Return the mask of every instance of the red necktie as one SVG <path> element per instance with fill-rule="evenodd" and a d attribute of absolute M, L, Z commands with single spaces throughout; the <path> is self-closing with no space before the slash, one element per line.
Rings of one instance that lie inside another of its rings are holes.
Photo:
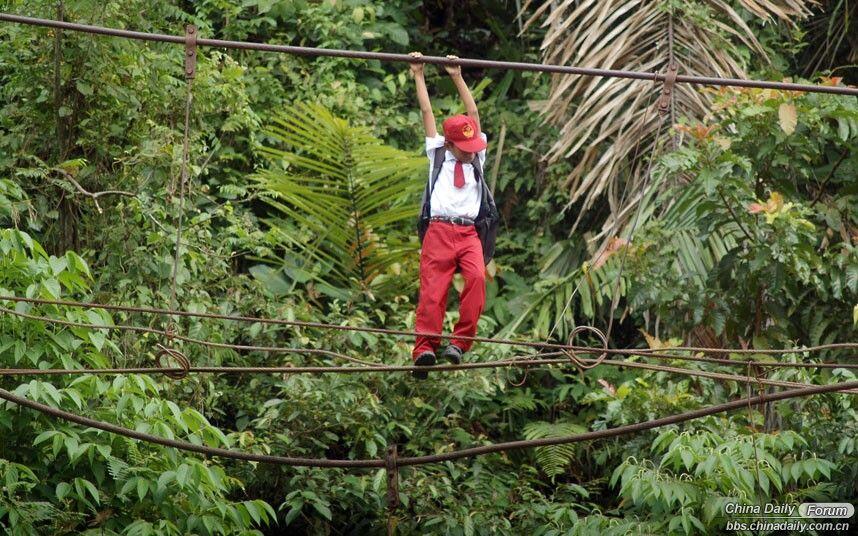
<path fill-rule="evenodd" d="M 457 160 L 455 164 L 454 171 L 454 185 L 456 188 L 460 188 L 464 187 L 465 183 L 465 178 L 464 173 L 463 166 L 462 162 Z"/>

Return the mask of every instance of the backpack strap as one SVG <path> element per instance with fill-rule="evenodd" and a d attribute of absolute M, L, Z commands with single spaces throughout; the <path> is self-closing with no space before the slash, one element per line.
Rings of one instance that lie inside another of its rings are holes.
<path fill-rule="evenodd" d="M 429 191 L 430 197 L 436 182 L 441 172 L 446 155 L 446 149 L 444 145 L 434 150 L 433 164 L 429 187 Z"/>
<path fill-rule="evenodd" d="M 474 160 L 473 160 L 472 164 L 475 170 L 475 180 L 478 182 L 483 179 L 483 172 L 479 158 L 479 156 L 475 156 Z"/>
<path fill-rule="evenodd" d="M 441 172 L 445 157 L 446 150 L 444 146 L 435 149 L 433 160 L 432 170 L 423 193 L 421 201 L 421 215 L 420 219 L 428 219 L 430 210 L 429 205 L 431 200 L 431 196 L 438 178 Z"/>

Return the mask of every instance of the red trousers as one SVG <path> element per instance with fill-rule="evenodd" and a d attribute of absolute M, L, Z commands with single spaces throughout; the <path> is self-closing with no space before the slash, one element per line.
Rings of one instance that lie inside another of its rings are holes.
<path fill-rule="evenodd" d="M 454 328 L 451 343 L 466 351 L 472 347 L 472 341 L 456 338 L 461 336 L 472 337 L 476 334 L 478 321 L 485 305 L 485 267 L 481 243 L 474 227 L 454 225 L 450 223 L 433 221 L 429 225 L 423 240 L 420 263 L 420 287 L 415 326 L 416 332 L 441 333 L 446 309 L 447 296 L 456 268 L 460 270 L 464 279 L 464 287 L 460 296 L 459 319 Z M 435 352 L 440 344 L 440 337 L 424 337 L 417 337 L 412 354 L 413 359 L 425 351 Z"/>

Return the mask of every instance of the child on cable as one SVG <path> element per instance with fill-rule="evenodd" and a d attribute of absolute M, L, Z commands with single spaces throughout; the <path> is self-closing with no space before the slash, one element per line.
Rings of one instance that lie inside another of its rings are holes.
<path fill-rule="evenodd" d="M 414 75 L 426 138 L 426 151 L 430 162 L 428 179 L 423 196 L 417 230 L 422 244 L 420 260 L 420 286 L 415 325 L 416 332 L 441 333 L 446 307 L 447 296 L 454 273 L 460 271 L 464 279 L 464 287 L 460 296 L 459 319 L 454 328 L 453 337 L 442 355 L 456 365 L 461 362 L 463 353 L 471 349 L 472 341 L 460 337 L 474 337 L 485 302 L 485 266 L 493 256 L 498 217 L 497 209 L 483 175 L 486 156 L 487 138 L 481 130 L 477 107 L 458 66 L 449 64 L 444 67 L 452 79 L 465 106 L 466 114 L 453 116 L 443 121 L 443 136 L 438 135 L 423 72 L 423 63 L 411 63 L 411 70 Z M 435 364 L 440 337 L 418 336 L 412 352 L 413 365 L 429 367 Z M 414 376 L 422 380 L 428 376 L 427 372 L 417 371 Z M 418 59 L 421 53 L 411 53 Z"/>

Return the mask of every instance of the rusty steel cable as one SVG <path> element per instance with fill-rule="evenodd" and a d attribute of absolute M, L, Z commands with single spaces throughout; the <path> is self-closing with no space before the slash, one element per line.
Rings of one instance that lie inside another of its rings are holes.
<path fill-rule="evenodd" d="M 622 280 L 622 276 L 632 243 L 633 238 L 643 209 L 646 195 L 650 184 L 653 164 L 658 152 L 660 137 L 664 123 L 664 116 L 659 109 L 658 125 L 653 143 L 653 148 L 650 155 L 644 175 L 644 181 L 641 191 L 641 196 L 632 223 L 627 240 L 627 245 L 621 249 L 625 250 L 621 254 L 621 262 L 612 293 L 611 305 L 608 320 L 608 326 L 605 335 L 605 341 L 610 340 L 610 338 L 614 323 L 614 314 L 619 304 L 620 296 L 620 287 Z"/>
<path fill-rule="evenodd" d="M 545 339 L 550 340 L 556 329 L 566 314 L 585 279 L 581 277 L 573 290 L 570 294 L 560 314 L 556 318 L 551 329 Z M 610 241 L 618 230 L 619 222 L 619 218 L 614 218 L 607 241 L 591 265 L 597 265 L 601 259 L 608 251 Z M 618 205 L 621 211 L 625 204 L 630 190 L 631 178 L 631 170 L 629 176 L 625 184 Z M 644 109 L 645 113 L 644 121 L 640 125 L 648 124 L 653 102 L 653 93 L 650 89 L 648 98 Z M 644 137 L 642 132 L 635 137 L 636 139 L 630 162 L 636 162 L 638 157 L 641 142 Z M 612 303 L 612 308 L 610 314 L 612 316 L 615 308 Z M 654 79 L 651 90 L 657 86 Z M 571 336 L 569 339 L 571 345 Z"/>
<path fill-rule="evenodd" d="M 96 329 L 112 329 L 157 334 L 169 339 L 175 339 L 194 344 L 210 347 L 263 352 L 325 355 L 368 366 L 389 369 L 391 366 L 363 360 L 335 352 L 321 349 L 293 348 L 240 345 L 207 341 L 174 334 L 167 330 L 139 326 L 123 325 L 89 324 L 23 313 L 0 307 L 0 312 L 28 319 L 72 327 Z M 806 363 L 744 361 L 696 356 L 680 356 L 642 352 L 639 355 L 656 359 L 694 361 L 736 366 L 752 364 L 759 366 L 795 368 L 851 368 L 858 369 L 858 363 Z M 595 366 L 585 366 L 581 363 L 594 361 L 579 359 L 574 352 L 589 353 L 599 353 L 602 360 L 608 354 L 618 353 L 604 346 L 600 348 L 566 346 L 556 353 L 566 355 L 581 371 Z M 587 326 L 579 326 L 576 330 L 594 330 L 601 333 L 598 329 Z M 527 356 L 518 356 L 524 359 L 532 359 L 544 354 L 531 354 Z M 525 370 L 525 378 L 520 382 L 512 384 L 518 386 L 522 385 L 527 374 Z M 318 372 L 311 369 L 305 372 Z M 607 342 L 603 337 L 603 345 Z"/>
<path fill-rule="evenodd" d="M 780 349 L 759 349 L 737 348 L 722 348 L 706 347 L 678 346 L 665 348 L 671 350 L 710 353 L 752 354 L 769 355 L 779 355 L 792 353 L 811 352 L 817 352 L 833 350 L 854 349 L 858 349 L 858 342 L 841 342 L 839 343 L 833 343 L 809 346 L 804 348 Z M 645 354 L 659 351 L 651 348 L 649 349 L 640 349 L 641 353 Z"/>
<path fill-rule="evenodd" d="M 300 56 L 319 57 L 334 57 L 391 62 L 410 63 L 418 62 L 439 65 L 458 65 L 464 67 L 498 69 L 631 79 L 665 81 L 666 75 L 658 73 L 545 64 L 460 58 L 452 59 L 436 56 L 423 56 L 416 58 L 406 54 L 330 49 L 202 38 L 198 38 L 196 42 L 198 46 L 283 53 Z M 142 32 L 30 17 L 0 12 L 0 21 L 139 40 L 180 44 L 186 43 L 184 36 Z M 704 85 L 759 88 L 858 96 L 858 88 L 768 81 L 684 75 L 678 75 L 675 82 Z"/>
<path fill-rule="evenodd" d="M 172 348 L 166 347 L 160 344 L 156 344 L 159 350 L 155 356 L 162 373 L 171 379 L 176 380 L 185 378 L 189 373 L 191 366 L 190 360 L 182 352 Z M 181 368 L 175 369 L 167 368 L 163 366 L 164 359 L 168 356 L 179 364 Z"/>
<path fill-rule="evenodd" d="M 34 320 L 74 327 L 94 329 L 113 329 L 156 334 L 169 339 L 176 339 L 193 344 L 210 347 L 252 351 L 279 353 L 313 354 L 326 355 L 365 365 L 377 366 L 377 363 L 362 360 L 331 351 L 319 349 L 292 348 L 240 345 L 207 341 L 174 334 L 166 330 L 138 326 L 93 324 L 57 319 L 20 312 L 0 307 L 0 312 Z M 555 345 L 543 345 L 550 347 L 559 347 L 562 353 L 570 352 L 630 355 L 639 355 L 657 359 L 707 362 L 733 366 L 746 365 L 749 361 L 745 361 L 697 356 L 684 356 L 631 350 Z M 802 368 L 858 368 L 858 364 L 844 363 L 799 363 L 750 361 L 750 362 L 760 366 Z"/>
<path fill-rule="evenodd" d="M 669 20 L 669 52 L 667 73 L 658 106 L 658 124 L 646 170 L 644 174 L 644 182 L 641 188 L 641 194 L 625 246 L 621 255 L 620 265 L 611 296 L 611 304 L 608 316 L 608 324 L 604 339 L 609 341 L 614 324 L 614 315 L 620 301 L 620 287 L 622 283 L 622 276 L 636 229 L 641 215 L 651 179 L 652 169 L 658 151 L 661 132 L 667 115 L 670 114 L 671 125 L 673 123 L 675 94 L 674 85 L 678 68 L 674 55 L 673 24 L 672 11 Z"/>
<path fill-rule="evenodd" d="M 313 354 L 326 356 L 353 362 L 364 365 L 368 364 L 375 365 L 376 363 L 358 359 L 341 353 L 323 349 L 257 346 L 220 343 L 193 338 L 176 334 L 167 329 L 163 330 L 148 327 L 117 324 L 93 324 L 64 320 L 18 312 L 4 307 L 0 307 L 0 313 L 9 314 L 20 317 L 69 327 L 126 331 L 138 332 L 159 335 L 168 340 L 174 339 L 193 344 L 215 348 L 278 353 Z"/>
<path fill-rule="evenodd" d="M 576 367 L 581 371 L 587 370 L 597 367 L 600 363 L 606 359 L 608 347 L 608 337 L 600 330 L 591 326 L 577 326 L 572 331 L 569 338 L 569 345 L 578 333 L 586 331 L 592 332 L 602 341 L 604 352 L 597 358 L 593 360 L 585 360 L 590 363 L 578 358 L 574 350 L 564 350 L 565 354 Z"/>
<path fill-rule="evenodd" d="M 425 332 L 400 330 L 370 327 L 352 326 L 305 321 L 266 318 L 236 315 L 227 315 L 215 313 L 204 313 L 147 307 L 82 302 L 63 300 L 55 300 L 4 295 L 0 295 L 0 301 L 6 300 L 10 301 L 49 305 L 60 305 L 74 307 L 92 308 L 137 313 L 177 316 L 243 322 L 257 322 L 265 324 L 304 328 L 359 332 L 411 337 L 420 336 L 427 336 L 448 338 L 452 335 Z M 456 336 L 462 340 L 539 348 L 567 348 L 566 345 L 494 338 L 461 336 Z M 858 343 L 854 346 L 858 350 Z"/>
<path fill-rule="evenodd" d="M 183 219 L 185 208 L 185 191 L 190 180 L 188 171 L 190 148 L 189 140 L 190 136 L 190 120 L 193 101 L 193 84 L 195 76 L 196 51 L 195 43 L 197 34 L 194 25 L 187 25 L 185 38 L 187 54 L 185 74 L 186 78 L 186 94 L 184 112 L 184 118 L 182 156 L 180 173 L 179 202 L 176 218 L 176 231 L 173 264 L 171 278 L 171 286 L 170 309 L 178 309 L 177 292 L 177 279 L 179 262 L 181 258 L 181 241 L 183 229 Z"/>
<path fill-rule="evenodd" d="M 858 380 L 784 391 L 735 400 L 657 419 L 614 428 L 560 437 L 503 442 L 458 450 L 440 454 L 397 458 L 397 467 L 420 465 L 473 457 L 493 453 L 610 438 L 657 428 L 746 407 L 750 403 L 757 404 L 858 388 Z M 272 464 L 327 468 L 385 468 L 386 459 L 322 459 L 256 454 L 194 444 L 184 441 L 169 439 L 128 429 L 114 424 L 89 418 L 43 404 L 14 394 L 4 389 L 0 389 L 0 397 L 8 402 L 32 409 L 51 417 L 135 439 L 151 443 L 212 456 Z"/>
<path fill-rule="evenodd" d="M 465 363 L 457 365 L 437 365 L 430 367 L 418 367 L 411 365 L 377 365 L 357 367 L 323 366 L 192 366 L 182 354 L 159 345 L 160 351 L 158 359 L 160 365 L 162 356 L 173 357 L 181 367 L 134 367 L 87 369 L 42 369 L 0 368 L 0 377 L 19 376 L 42 376 L 79 375 L 164 374 L 173 379 L 181 379 L 190 374 L 320 374 L 337 374 L 411 372 L 418 370 L 428 372 L 449 372 L 493 368 L 522 368 L 526 371 L 531 369 L 582 363 L 587 364 L 597 363 L 596 359 L 583 359 L 573 362 L 566 358 L 552 358 L 565 352 L 556 352 L 489 361 Z M 620 368 L 625 367 L 679 375 L 701 377 L 725 382 L 756 383 L 779 387 L 807 387 L 813 384 L 740 375 L 622 360 L 603 359 L 599 364 Z M 856 395 L 856 389 L 845 392 Z"/>
<path fill-rule="evenodd" d="M 397 460 L 398 466 L 418 465 L 448 461 L 494 453 L 537 447 L 544 447 L 604 439 L 648 430 L 742 408 L 748 404 L 748 399 L 740 399 L 644 422 L 563 437 L 513 441 L 454 451 L 442 454 L 423 456 L 404 457 Z M 751 402 L 760 404 L 799 397 L 858 388 L 858 380 L 796 389 L 752 397 Z"/>
<path fill-rule="evenodd" d="M 0 300 L 48 305 L 58 305 L 125 312 L 226 320 L 238 322 L 258 322 L 262 324 L 341 331 L 350 331 L 407 337 L 431 337 L 452 338 L 451 334 L 367 327 L 281 319 L 211 313 L 201 313 L 146 307 L 36 298 L 17 296 L 0 295 Z M 601 353 L 606 351 L 611 354 L 657 356 L 659 349 L 643 348 L 611 348 L 607 350 L 598 347 L 578 346 L 545 342 L 521 341 L 488 337 L 470 337 L 463 335 L 456 335 L 460 339 L 488 343 L 560 350 L 574 350 L 580 353 Z M 696 352 L 707 354 L 744 354 L 777 355 L 830 350 L 858 350 L 858 342 L 841 342 L 796 348 L 758 349 L 736 348 L 710 348 L 687 346 L 674 346 L 663 350 Z M 673 359 L 689 359 L 686 357 L 661 354 L 662 357 Z M 713 362 L 722 362 L 728 364 L 745 362 L 725 359 Z M 19 314 L 15 311 L 3 308 L 0 312 Z M 82 327 L 95 327 L 85 323 Z M 243 349 L 256 347 L 239 347 Z"/>
<path fill-rule="evenodd" d="M 731 401 L 657 419 L 609 429 L 582 433 L 564 437 L 514 441 L 464 449 L 443 454 L 398 458 L 398 466 L 419 465 L 429 463 L 434 463 L 512 450 L 566 444 L 610 438 L 657 428 L 715 414 L 743 408 L 750 402 L 758 404 L 818 394 L 827 393 L 858 388 L 858 380 L 778 392 L 750 398 Z"/>
<path fill-rule="evenodd" d="M 781 380 L 763 379 L 756 377 L 707 371 L 674 367 L 637 362 L 610 360 L 606 359 L 600 363 L 611 366 L 644 369 L 659 372 L 663 372 L 671 374 L 701 377 L 722 381 L 730 381 L 749 384 L 756 382 L 766 385 L 780 387 L 801 388 L 809 386 L 814 384 Z M 853 389 L 843 392 L 851 394 L 858 394 L 858 390 Z"/>

